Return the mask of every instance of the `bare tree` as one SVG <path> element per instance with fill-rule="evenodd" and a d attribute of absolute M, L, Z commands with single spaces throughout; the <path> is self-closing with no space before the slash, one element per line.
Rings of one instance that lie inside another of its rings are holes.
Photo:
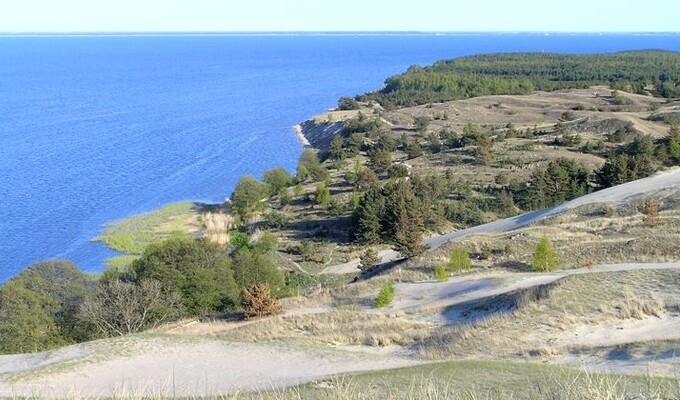
<path fill-rule="evenodd" d="M 179 304 L 179 299 L 177 295 L 168 295 L 163 292 L 160 282 L 153 280 L 143 280 L 138 284 L 116 280 L 99 285 L 92 297 L 84 302 L 79 311 L 79 318 L 84 321 L 90 323 L 107 336 L 120 336 L 138 332 L 142 330 L 154 327 L 177 316 L 177 308 Z"/>

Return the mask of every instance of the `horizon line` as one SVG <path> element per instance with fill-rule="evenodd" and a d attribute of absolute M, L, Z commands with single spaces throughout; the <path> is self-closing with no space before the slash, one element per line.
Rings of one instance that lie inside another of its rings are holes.
<path fill-rule="evenodd" d="M 384 31 L 363 31 L 358 31 L 10 31 L 0 32 L 0 36 L 146 36 L 158 36 L 223 35 L 476 35 L 490 34 L 507 35 L 529 34 L 546 35 L 554 34 L 561 35 L 680 35 L 680 31 L 551 31 L 532 30 L 520 31 L 511 30 L 505 31 L 424 31 L 415 30 L 395 31 L 388 30 Z"/>

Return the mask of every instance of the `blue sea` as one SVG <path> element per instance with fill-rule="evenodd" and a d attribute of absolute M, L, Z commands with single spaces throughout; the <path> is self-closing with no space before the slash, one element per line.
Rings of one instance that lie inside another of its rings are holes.
<path fill-rule="evenodd" d="M 105 223 L 150 210 L 170 202 L 185 201 L 221 202 L 229 196 L 238 178 L 246 173 L 260 176 L 265 169 L 280 166 L 293 170 L 302 148 L 290 127 L 335 105 L 339 97 L 353 95 L 380 88 L 385 78 L 415 64 L 426 65 L 439 59 L 479 53 L 506 51 L 543 51 L 581 53 L 642 49 L 680 50 L 680 35 L 458 34 L 334 34 L 262 35 L 88 36 L 0 37 L 0 282 L 35 261 L 50 258 L 69 258 L 85 271 L 101 271 L 105 259 L 114 253 L 90 240 L 100 234 Z"/>

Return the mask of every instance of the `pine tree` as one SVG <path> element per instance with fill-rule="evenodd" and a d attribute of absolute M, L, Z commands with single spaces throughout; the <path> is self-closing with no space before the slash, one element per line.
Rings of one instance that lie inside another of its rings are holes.
<path fill-rule="evenodd" d="M 546 236 L 542 237 L 537 245 L 532 258 L 532 267 L 534 271 L 542 272 L 553 271 L 558 268 L 558 262 L 557 255 L 553 248 L 552 244 Z"/>

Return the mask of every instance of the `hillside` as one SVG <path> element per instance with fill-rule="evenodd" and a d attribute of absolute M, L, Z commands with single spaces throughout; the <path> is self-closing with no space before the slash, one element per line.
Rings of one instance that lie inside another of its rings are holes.
<path fill-rule="evenodd" d="M 680 196 L 680 107 L 669 91 L 677 75 L 660 76 L 678 62 L 676 53 L 635 52 L 596 56 L 571 56 L 528 54 L 479 56 L 443 62 L 390 79 L 384 91 L 339 101 L 339 108 L 304 122 L 297 129 L 311 145 L 302 153 L 295 175 L 281 168 L 242 178 L 227 203 L 216 205 L 182 203 L 108 226 L 100 240 L 124 255 L 111 260 L 109 269 L 95 282 L 65 263 L 38 263 L 0 290 L 0 337 L 14 339 L 0 343 L 9 355 L 0 356 L 0 396 L 198 396 L 228 394 L 256 398 L 355 398 L 359 392 L 390 399 L 409 389 L 412 398 L 536 398 L 552 392 L 554 398 L 677 398 L 676 368 L 680 339 L 679 288 Z M 417 101 L 421 93 L 443 94 L 427 85 L 406 94 L 390 81 L 410 82 L 422 75 L 457 79 L 482 76 L 469 82 L 467 94 Z M 483 95 L 485 83 L 524 81 L 520 93 Z M 32 324 L 46 328 L 20 337 L 8 329 Z M 425 383 L 389 380 L 426 374 Z"/>

